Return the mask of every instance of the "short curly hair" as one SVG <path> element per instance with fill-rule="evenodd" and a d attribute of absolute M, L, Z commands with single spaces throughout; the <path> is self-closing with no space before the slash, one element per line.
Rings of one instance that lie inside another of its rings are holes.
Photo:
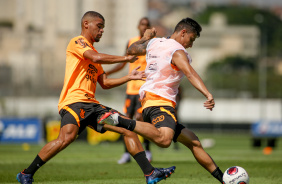
<path fill-rule="evenodd" d="M 200 32 L 202 31 L 202 27 L 194 20 L 188 17 L 183 19 L 176 25 L 174 32 L 178 32 L 184 29 L 188 30 L 186 31 L 189 32 L 195 32 L 197 35 L 197 37 L 200 37 Z"/>

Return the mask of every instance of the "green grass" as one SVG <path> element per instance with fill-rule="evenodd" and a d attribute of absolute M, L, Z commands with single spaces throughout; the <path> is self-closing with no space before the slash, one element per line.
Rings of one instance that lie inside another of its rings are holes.
<path fill-rule="evenodd" d="M 123 146 L 121 142 L 115 143 L 103 143 L 99 145 L 90 145 L 85 142 L 79 142 L 77 141 L 63 151 L 38 170 L 34 177 L 35 183 L 42 184 L 82 184 L 86 183 L 105 184 L 144 184 L 145 180 L 141 171 L 135 161 L 124 165 L 119 165 L 116 163 L 123 152 Z M 215 147 L 206 150 L 213 158 L 223 171 L 230 166 L 238 165 L 244 167 L 247 171 L 250 177 L 250 183 L 257 184 L 274 184 L 281 183 L 282 179 L 282 146 L 281 139 L 279 139 L 277 147 L 271 155 L 263 155 L 262 148 L 256 149 L 251 147 L 250 135 L 220 134 L 199 134 L 199 139 L 207 138 L 211 138 L 215 139 L 216 143 Z M 181 145 L 179 150 L 174 150 L 173 145 L 168 149 L 159 148 L 152 144 L 153 160 L 152 164 L 156 167 L 168 167 L 174 165 L 176 166 L 176 172 L 168 179 L 159 183 L 176 184 L 183 183 L 204 184 L 216 184 L 219 182 L 215 179 L 196 162 L 190 151 Z M 39 151 L 43 145 L 32 145 L 28 151 L 24 151 L 21 145 L 0 145 L 0 183 L 17 183 L 16 178 L 16 174 L 28 166 Z"/>

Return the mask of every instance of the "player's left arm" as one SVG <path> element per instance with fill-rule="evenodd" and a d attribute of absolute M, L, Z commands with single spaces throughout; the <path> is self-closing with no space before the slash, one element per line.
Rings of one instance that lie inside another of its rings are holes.
<path fill-rule="evenodd" d="M 147 29 L 144 34 L 144 35 L 141 39 L 137 41 L 132 44 L 131 45 L 127 50 L 127 54 L 130 55 L 145 55 L 146 53 L 146 48 L 150 40 L 151 39 L 155 37 L 157 32 L 156 32 L 155 28 L 151 28 L 153 29 Z"/>
<path fill-rule="evenodd" d="M 123 69 L 127 63 L 125 62 L 123 63 L 119 63 L 112 69 L 106 72 L 106 73 L 108 76 L 119 71 Z"/>
<path fill-rule="evenodd" d="M 207 98 L 206 102 L 204 104 L 204 108 L 205 106 L 207 110 L 208 109 L 212 110 L 215 104 L 214 101 L 212 94 L 209 92 L 204 83 L 200 77 L 190 64 L 188 60 L 187 56 L 183 50 L 177 50 L 173 55 L 172 60 L 172 64 L 176 65 L 185 75 L 191 84 Z"/>
<path fill-rule="evenodd" d="M 116 87 L 121 85 L 129 81 L 134 80 L 144 80 L 145 76 L 145 75 L 144 71 L 139 71 L 137 70 L 141 67 L 140 66 L 136 68 L 132 71 L 132 72 L 125 76 L 120 78 L 107 78 L 107 75 L 104 73 L 98 76 L 98 81 L 100 85 L 103 89 L 108 89 Z"/>

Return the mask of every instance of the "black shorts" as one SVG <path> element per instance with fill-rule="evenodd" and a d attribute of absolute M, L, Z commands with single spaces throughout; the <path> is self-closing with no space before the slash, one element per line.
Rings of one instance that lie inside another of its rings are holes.
<path fill-rule="evenodd" d="M 61 127 L 62 127 L 67 124 L 74 124 L 78 126 L 79 126 L 79 130 L 78 134 L 80 134 L 87 126 L 97 131 L 98 132 L 102 133 L 106 132 L 102 125 L 97 124 L 97 118 L 101 115 L 113 109 L 110 108 L 96 103 L 86 103 L 78 102 L 66 106 L 62 109 L 60 110 L 61 122 Z"/>
<path fill-rule="evenodd" d="M 136 112 L 140 113 L 141 114 L 142 112 L 140 96 L 138 95 L 127 95 L 126 98 L 124 109 L 124 113 L 125 113 L 133 117 Z"/>
<path fill-rule="evenodd" d="M 151 106 L 153 107 L 148 107 L 144 109 L 142 113 L 144 121 L 152 124 L 155 125 L 156 128 L 164 127 L 168 127 L 174 130 L 175 131 L 175 135 L 174 136 L 173 141 L 176 142 L 177 138 L 181 132 L 181 131 L 186 127 L 181 124 L 179 124 L 176 118 L 175 111 L 175 110 L 173 107 L 169 106 Z"/>

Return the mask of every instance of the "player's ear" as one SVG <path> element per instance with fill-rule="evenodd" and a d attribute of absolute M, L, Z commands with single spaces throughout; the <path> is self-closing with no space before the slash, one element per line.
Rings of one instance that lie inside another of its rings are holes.
<path fill-rule="evenodd" d="M 182 29 L 181 32 L 181 37 L 184 37 L 187 32 L 187 30 L 186 29 Z"/>
<path fill-rule="evenodd" d="M 89 25 L 89 23 L 86 19 L 85 21 L 83 21 L 84 28 L 87 29 L 88 29 Z"/>

